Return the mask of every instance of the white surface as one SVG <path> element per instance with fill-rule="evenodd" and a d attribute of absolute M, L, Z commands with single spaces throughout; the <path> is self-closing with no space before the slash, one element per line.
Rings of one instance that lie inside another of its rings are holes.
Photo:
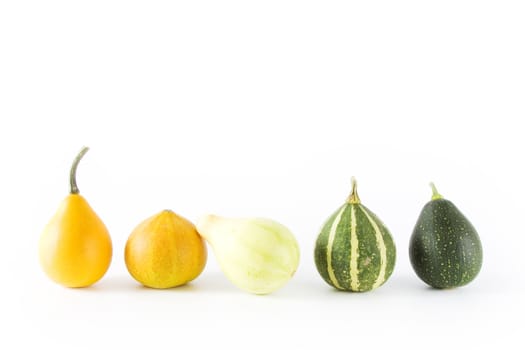
<path fill-rule="evenodd" d="M 47 348 L 221 348 L 340 347 L 345 348 L 391 346 L 398 348 L 518 347 L 524 310 L 523 239 L 523 118 L 525 114 L 525 10 L 521 1 L 441 1 L 430 5 L 420 1 L 367 1 L 360 4 L 326 1 L 146 1 L 93 1 L 85 2 L 51 1 L 1 1 L 0 6 L 0 216 L 2 220 L 0 348 L 24 348 L 27 344 Z M 267 297 L 253 296 L 236 289 L 220 273 L 211 250 L 206 271 L 191 285 L 163 292 L 141 288 L 126 274 L 122 247 L 135 224 L 166 207 L 194 221 L 207 212 L 232 216 L 266 216 L 284 223 L 296 234 L 303 253 L 299 271 L 286 287 Z M 351 175 L 358 177 L 360 197 L 391 229 L 398 248 L 397 268 L 388 283 L 372 293 L 352 294 L 333 291 L 318 276 L 313 261 L 313 246 L 319 227 L 348 195 Z M 70 290 L 51 283 L 39 269 L 36 246 L 41 230 L 67 192 L 68 170 L 74 156 L 83 144 L 92 147 L 79 167 L 79 189 L 110 228 L 115 250 L 112 265 L 103 280 L 90 289 Z M 481 275 L 468 287 L 448 291 L 432 291 L 416 278 L 408 261 L 408 239 L 421 208 L 430 198 L 430 180 L 469 217 L 478 229 L 486 254 Z"/>

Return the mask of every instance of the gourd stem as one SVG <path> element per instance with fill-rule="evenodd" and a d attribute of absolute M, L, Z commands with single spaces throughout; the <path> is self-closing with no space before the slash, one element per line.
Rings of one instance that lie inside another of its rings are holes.
<path fill-rule="evenodd" d="M 88 147 L 83 147 L 75 158 L 71 167 L 70 174 L 70 193 L 73 194 L 78 194 L 79 192 L 76 181 L 76 173 L 78 165 L 80 161 L 85 154 L 89 149 Z"/>
<path fill-rule="evenodd" d="M 441 199 L 444 197 L 437 191 L 436 187 L 433 182 L 430 182 L 430 185 L 432 189 L 432 196 L 431 200 L 434 200 Z"/>
<path fill-rule="evenodd" d="M 351 204 L 360 204 L 361 202 L 358 195 L 357 190 L 357 183 L 355 177 L 352 177 L 351 182 L 352 180 L 352 191 L 349 197 L 348 196 L 347 202 Z"/>

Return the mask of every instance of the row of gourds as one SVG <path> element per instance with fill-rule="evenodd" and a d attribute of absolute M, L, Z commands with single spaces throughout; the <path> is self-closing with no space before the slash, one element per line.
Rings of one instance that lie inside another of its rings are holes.
<path fill-rule="evenodd" d="M 206 240 L 213 249 L 220 267 L 228 279 L 239 288 L 255 294 L 268 294 L 280 288 L 294 275 L 299 263 L 299 247 L 292 233 L 284 226 L 272 220 L 260 218 L 225 218 L 213 215 L 204 216 L 196 225 L 170 210 L 164 210 L 140 223 L 129 236 L 125 248 L 125 264 L 131 276 L 143 285 L 153 288 L 170 288 L 185 284 L 200 275 L 206 265 L 207 257 Z M 396 259 L 396 247 L 390 231 L 375 214 L 362 204 L 358 195 L 356 181 L 352 178 L 352 191 L 345 203 L 333 213 L 323 225 L 316 242 L 314 256 L 318 272 L 329 285 L 340 290 L 359 292 L 370 291 L 383 285 L 393 272 Z M 88 149 L 84 147 L 74 160 L 70 174 L 70 192 L 45 228 L 40 240 L 39 249 L 40 261 L 44 271 L 55 282 L 68 287 L 86 287 L 100 280 L 109 267 L 112 257 L 112 243 L 107 228 L 78 190 L 76 179 L 77 166 Z M 478 234 L 470 222 L 450 201 L 443 198 L 432 183 L 433 197 L 424 207 L 415 226 L 409 245 L 410 261 L 417 275 L 432 287 L 444 289 L 466 285 L 478 275 L 482 264 L 482 247 Z"/>

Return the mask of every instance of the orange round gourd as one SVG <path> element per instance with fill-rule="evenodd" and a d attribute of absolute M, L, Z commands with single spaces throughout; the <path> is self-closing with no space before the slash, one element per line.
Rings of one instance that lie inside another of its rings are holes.
<path fill-rule="evenodd" d="M 49 278 L 62 285 L 69 287 L 85 287 L 93 284 L 103 277 L 109 267 L 112 257 L 112 243 L 108 230 L 102 221 L 90 206 L 84 197 L 80 195 L 76 183 L 76 169 L 81 158 L 87 152 L 88 148 L 83 148 L 73 162 L 70 175 L 71 193 L 64 199 L 56 213 L 45 227 L 39 242 L 39 254 L 41 266 Z"/>
<path fill-rule="evenodd" d="M 207 251 L 205 243 L 191 222 L 169 210 L 165 210 L 145 220 L 136 227 L 130 235 L 125 247 L 125 262 L 128 270 L 132 277 L 147 287 L 163 289 L 183 285 L 199 276 L 205 266 L 207 259 Z"/>

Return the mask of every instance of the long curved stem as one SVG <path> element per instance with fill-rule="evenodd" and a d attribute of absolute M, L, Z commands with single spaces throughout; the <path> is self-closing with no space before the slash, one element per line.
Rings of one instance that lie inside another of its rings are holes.
<path fill-rule="evenodd" d="M 76 173 L 78 165 L 80 161 L 85 154 L 89 149 L 88 147 L 83 147 L 75 158 L 71 167 L 70 174 L 70 193 L 73 194 L 78 194 L 79 192 L 76 181 Z"/>

